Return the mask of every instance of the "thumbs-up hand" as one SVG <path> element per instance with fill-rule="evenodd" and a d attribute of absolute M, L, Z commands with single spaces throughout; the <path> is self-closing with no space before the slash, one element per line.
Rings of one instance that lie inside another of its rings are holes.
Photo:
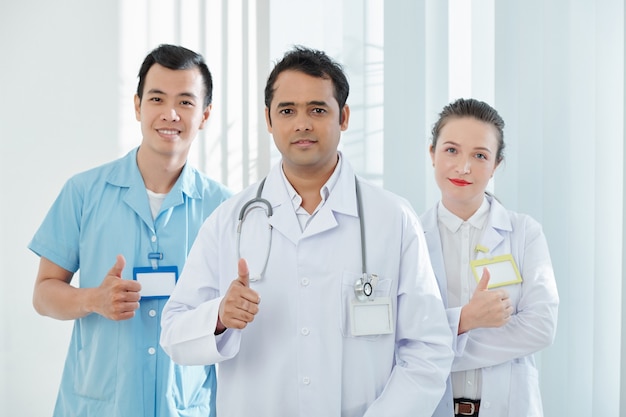
<path fill-rule="evenodd" d="M 488 290 L 488 287 L 490 279 L 490 274 L 489 270 L 485 267 L 484 269 L 483 267 L 483 273 L 480 279 L 474 292 L 475 295 L 477 292 L 484 291 Z"/>
<path fill-rule="evenodd" d="M 248 323 L 252 322 L 259 309 L 260 298 L 258 293 L 249 287 L 249 270 L 246 262 L 243 258 L 238 261 L 238 276 L 231 284 L 221 302 L 219 308 L 218 321 L 216 327 L 215 334 L 220 334 L 227 328 L 244 329 Z"/>
<path fill-rule="evenodd" d="M 93 301 L 93 311 L 111 320 L 126 320 L 132 318 L 139 307 L 139 303 L 141 286 L 137 281 L 122 279 L 122 272 L 126 263 L 125 258 L 121 255 L 117 255 L 116 262 L 107 274 L 95 293 Z"/>
<path fill-rule="evenodd" d="M 489 290 L 488 287 L 490 278 L 490 274 L 488 269 L 484 267 L 482 276 L 468 304 L 462 307 L 458 333 L 461 334 L 473 329 L 478 328 L 500 327 L 504 325 L 509 321 L 513 310 L 507 290 Z"/>

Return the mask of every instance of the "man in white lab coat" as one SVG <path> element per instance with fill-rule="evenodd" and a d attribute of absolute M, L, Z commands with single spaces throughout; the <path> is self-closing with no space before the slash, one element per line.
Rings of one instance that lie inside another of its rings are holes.
<path fill-rule="evenodd" d="M 219 416 L 430 416 L 443 395 L 452 360 L 451 335 L 419 221 L 407 201 L 357 177 L 345 157 L 337 150 L 341 134 L 348 126 L 350 111 L 346 103 L 349 87 L 341 66 L 322 52 L 297 46 L 278 62 L 269 77 L 265 88 L 266 123 L 283 158 L 261 184 L 255 184 L 227 201 L 206 220 L 192 248 L 183 273 L 163 312 L 161 344 L 178 364 L 218 364 L 217 412 Z"/>

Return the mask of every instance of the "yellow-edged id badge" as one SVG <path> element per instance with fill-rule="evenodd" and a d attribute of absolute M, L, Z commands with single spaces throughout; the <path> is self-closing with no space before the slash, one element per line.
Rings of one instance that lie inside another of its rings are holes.
<path fill-rule="evenodd" d="M 505 254 L 491 258 L 479 259 L 471 261 L 470 264 L 473 274 L 477 282 L 481 279 L 484 266 L 488 269 L 490 274 L 490 278 L 488 287 L 489 289 L 513 284 L 522 283 L 522 278 L 513 257 L 511 254 Z"/>
<path fill-rule="evenodd" d="M 178 270 L 177 266 L 161 266 L 156 268 L 148 267 L 135 267 L 133 270 L 133 278 L 141 284 L 141 289 L 140 294 L 142 298 L 168 298 L 174 289 L 178 278 Z"/>
<path fill-rule="evenodd" d="M 352 336 L 358 336 L 376 335 L 385 334 L 389 334 L 393 332 L 393 320 L 391 302 L 390 297 L 379 297 L 361 301 L 353 298 L 350 308 L 351 326 Z"/>

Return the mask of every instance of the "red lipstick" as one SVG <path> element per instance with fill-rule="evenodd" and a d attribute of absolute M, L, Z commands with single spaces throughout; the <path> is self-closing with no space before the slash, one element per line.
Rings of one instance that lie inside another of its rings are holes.
<path fill-rule="evenodd" d="M 449 181 L 453 184 L 457 186 L 464 186 L 471 185 L 471 182 L 469 182 L 465 180 L 457 178 L 449 178 Z"/>

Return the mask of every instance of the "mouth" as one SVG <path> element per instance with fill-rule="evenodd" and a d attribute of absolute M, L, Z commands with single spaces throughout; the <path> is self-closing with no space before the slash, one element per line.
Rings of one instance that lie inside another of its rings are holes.
<path fill-rule="evenodd" d="M 453 184 L 457 186 L 464 186 L 471 185 L 472 183 L 462 179 L 456 178 L 449 178 L 448 180 Z"/>
<path fill-rule="evenodd" d="M 292 141 L 291 144 L 294 145 L 303 147 L 307 147 L 317 143 L 317 141 L 312 139 L 304 138 L 300 138 L 302 139 L 297 139 Z"/>
<path fill-rule="evenodd" d="M 157 132 L 162 135 L 169 136 L 179 135 L 181 132 L 180 130 L 172 129 L 157 129 Z"/>

